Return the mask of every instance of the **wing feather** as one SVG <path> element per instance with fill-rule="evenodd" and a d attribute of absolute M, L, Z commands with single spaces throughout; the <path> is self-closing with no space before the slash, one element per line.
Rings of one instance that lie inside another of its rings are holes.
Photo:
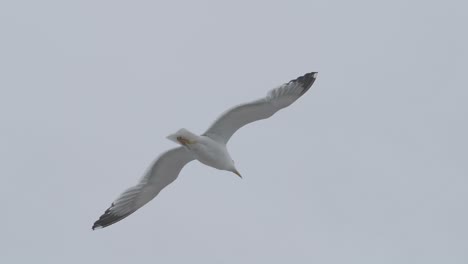
<path fill-rule="evenodd" d="M 268 92 L 266 97 L 247 103 L 236 106 L 223 113 L 210 127 L 203 135 L 207 136 L 219 142 L 226 144 L 234 133 L 240 128 L 252 122 L 268 118 L 281 109 L 287 107 L 309 90 L 316 78 L 318 72 L 312 72 L 306 74 L 280 86 Z"/>
<path fill-rule="evenodd" d="M 189 162 L 193 160 L 192 154 L 182 147 L 178 147 L 170 150 L 160 155 L 144 176 L 140 179 L 139 183 L 123 192 L 94 224 L 92 229 L 102 228 L 118 222 L 128 216 L 153 199 L 164 188 L 175 180 L 184 166 Z"/>

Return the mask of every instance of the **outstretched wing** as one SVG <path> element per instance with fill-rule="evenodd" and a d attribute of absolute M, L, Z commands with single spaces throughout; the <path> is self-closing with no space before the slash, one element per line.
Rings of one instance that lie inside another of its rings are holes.
<path fill-rule="evenodd" d="M 92 229 L 101 228 L 111 225 L 123 219 L 131 214 L 154 198 L 160 191 L 175 180 L 178 176 L 182 168 L 189 162 L 193 160 L 192 154 L 182 147 L 178 147 L 161 154 L 148 171 L 141 179 L 137 185 L 128 189 L 119 196 L 104 213 L 94 224 Z"/>
<path fill-rule="evenodd" d="M 317 76 L 317 72 L 312 72 L 306 74 L 280 86 L 268 92 L 267 96 L 249 103 L 239 105 L 223 113 L 211 126 L 203 135 L 207 136 L 218 142 L 226 144 L 233 134 L 240 128 L 252 122 L 270 117 L 279 110 L 288 106 L 291 104 L 304 94 L 313 84 Z"/>

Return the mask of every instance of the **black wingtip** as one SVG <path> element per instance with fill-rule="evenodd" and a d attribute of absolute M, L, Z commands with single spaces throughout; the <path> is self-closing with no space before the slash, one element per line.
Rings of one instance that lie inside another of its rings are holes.
<path fill-rule="evenodd" d="M 303 88 L 302 94 L 304 94 L 312 85 L 316 79 L 318 74 L 318 72 L 311 72 L 299 77 L 296 79 L 289 81 L 291 82 L 295 82 L 300 83 Z"/>
<path fill-rule="evenodd" d="M 112 205 L 105 211 L 103 215 L 101 215 L 99 219 L 93 224 L 92 229 L 93 230 L 100 229 L 108 226 L 120 221 L 121 220 L 125 218 L 134 212 L 135 211 L 131 211 L 122 215 L 118 215 L 114 213 L 111 212 L 111 208 L 115 205 L 112 202 Z"/>
<path fill-rule="evenodd" d="M 93 224 L 92 229 L 93 230 L 104 228 L 120 221 L 130 215 L 132 213 L 128 213 L 123 215 L 117 215 L 110 213 L 105 213 Z"/>

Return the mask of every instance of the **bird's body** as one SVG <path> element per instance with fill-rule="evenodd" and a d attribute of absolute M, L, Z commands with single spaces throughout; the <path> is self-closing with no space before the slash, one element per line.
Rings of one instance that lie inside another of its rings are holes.
<path fill-rule="evenodd" d="M 169 139 L 183 146 L 192 154 L 195 159 L 208 166 L 221 170 L 225 170 L 230 171 L 235 170 L 234 164 L 232 159 L 227 149 L 225 144 L 216 141 L 207 136 L 203 135 L 199 136 L 192 133 L 186 129 L 181 129 L 177 132 L 167 137 Z"/>
<path fill-rule="evenodd" d="M 249 123 L 270 117 L 279 110 L 288 106 L 294 102 L 306 92 L 316 80 L 317 72 L 312 72 L 282 85 L 272 90 L 263 98 L 231 108 L 220 116 L 203 135 L 197 135 L 185 129 L 181 129 L 167 138 L 182 146 L 167 151 L 160 156 L 141 179 L 138 184 L 128 189 L 120 195 L 94 224 L 93 229 L 105 227 L 117 222 L 131 214 L 154 198 L 160 191 L 177 178 L 182 168 L 190 161 L 197 160 L 206 165 L 221 170 L 231 171 L 241 177 L 227 149 L 226 145 L 232 135 L 241 127 Z"/>

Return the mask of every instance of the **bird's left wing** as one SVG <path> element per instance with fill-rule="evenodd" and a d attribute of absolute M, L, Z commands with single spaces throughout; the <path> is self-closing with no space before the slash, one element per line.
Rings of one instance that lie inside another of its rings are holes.
<path fill-rule="evenodd" d="M 230 138 L 237 130 L 245 125 L 258 120 L 265 119 L 271 116 L 279 110 L 288 106 L 294 102 L 306 92 L 307 92 L 314 82 L 317 76 L 317 72 L 312 72 L 306 74 L 280 86 L 270 91 L 269 92 L 266 97 L 260 99 L 249 103 L 239 105 L 230 109 L 222 114 L 203 135 L 207 136 L 219 142 L 226 144 Z"/>
<path fill-rule="evenodd" d="M 178 147 L 161 154 L 148 171 L 141 179 L 138 184 L 128 189 L 119 196 L 104 213 L 94 224 L 92 229 L 101 228 L 111 225 L 123 219 L 131 214 L 154 198 L 160 191 L 175 180 L 178 176 L 181 170 L 186 164 L 194 159 L 191 153 L 183 147 Z"/>

